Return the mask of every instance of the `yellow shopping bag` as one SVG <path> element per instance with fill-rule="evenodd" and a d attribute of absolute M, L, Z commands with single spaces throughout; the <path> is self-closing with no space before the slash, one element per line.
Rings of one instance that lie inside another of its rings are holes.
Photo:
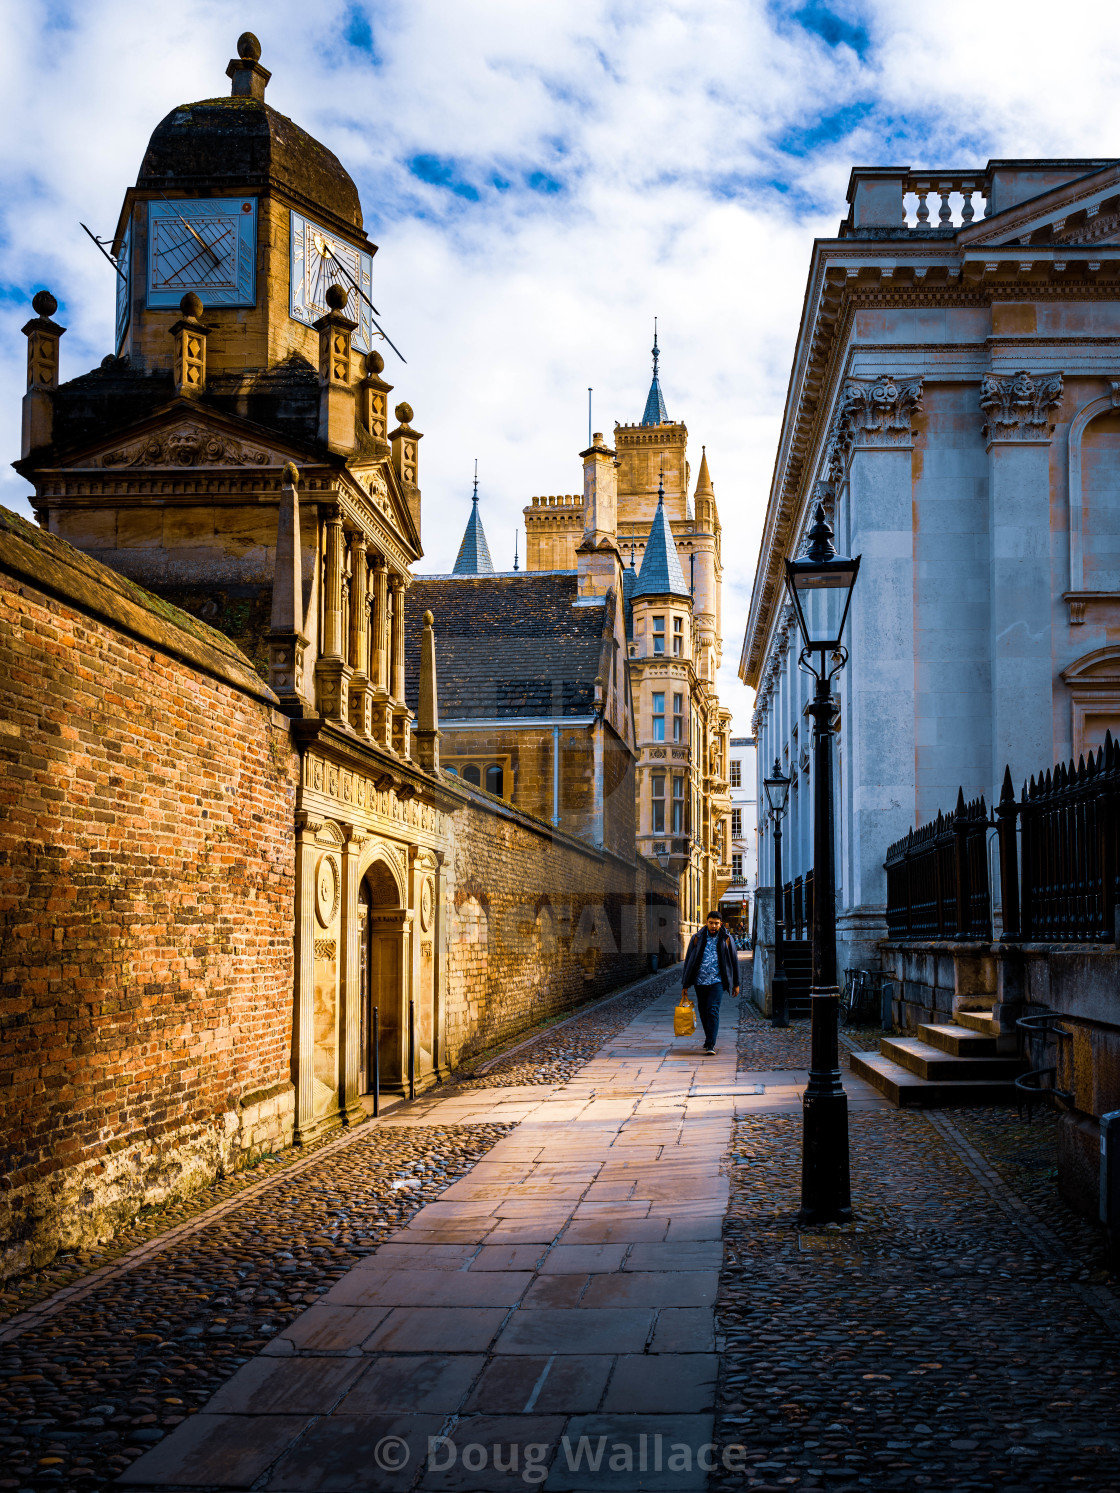
<path fill-rule="evenodd" d="M 681 1000 L 674 1009 L 674 1035 L 689 1035 L 695 1031 L 695 1009 L 691 999 L 683 995 Z"/>

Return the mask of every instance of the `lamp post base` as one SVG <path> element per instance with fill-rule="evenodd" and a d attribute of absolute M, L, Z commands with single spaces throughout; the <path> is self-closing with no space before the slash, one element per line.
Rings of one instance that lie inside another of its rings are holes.
<path fill-rule="evenodd" d="M 847 1098 L 843 1088 L 838 1060 L 838 992 L 835 987 L 815 988 L 812 993 L 812 1066 L 803 1100 L 803 1140 L 802 1205 L 797 1219 L 801 1224 L 849 1223 L 852 1219 L 849 1154 Z"/>

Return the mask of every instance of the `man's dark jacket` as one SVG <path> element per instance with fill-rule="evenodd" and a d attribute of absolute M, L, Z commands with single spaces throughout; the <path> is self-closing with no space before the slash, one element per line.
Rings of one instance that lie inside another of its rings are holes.
<path fill-rule="evenodd" d="M 717 935 L 719 969 L 723 988 L 730 992 L 739 986 L 737 957 L 731 937 L 722 927 Z M 692 936 L 686 953 L 681 982 L 683 990 L 694 986 L 709 936 L 708 928 L 704 926 Z"/>

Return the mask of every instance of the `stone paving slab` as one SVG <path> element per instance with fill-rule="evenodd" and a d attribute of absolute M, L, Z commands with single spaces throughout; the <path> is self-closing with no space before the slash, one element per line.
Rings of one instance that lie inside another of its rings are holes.
<path fill-rule="evenodd" d="M 285 1443 L 279 1421 L 270 1471 L 255 1470 L 259 1486 L 270 1489 L 393 1487 L 492 1490 L 525 1485 L 526 1458 L 546 1458 L 549 1487 L 598 1487 L 585 1464 L 599 1457 L 597 1440 L 585 1456 L 579 1438 L 601 1425 L 628 1442 L 606 1456 L 638 1466 L 652 1421 L 694 1436 L 709 1428 L 715 1393 L 714 1306 L 721 1260 L 720 1227 L 728 1189 L 719 1167 L 728 1147 L 736 1097 L 733 1049 L 701 1059 L 697 1037 L 671 1037 L 672 992 L 634 1016 L 620 1041 L 563 1086 L 540 1085 L 515 1105 L 487 1103 L 487 1113 L 518 1114 L 518 1127 L 466 1175 L 425 1206 L 247 1363 L 208 1406 L 131 1469 L 154 1486 L 206 1487 L 215 1458 L 197 1453 L 200 1422 L 225 1439 L 231 1414 L 251 1423 L 289 1409 L 318 1417 L 310 1428 Z M 447 1100 L 424 1096 L 423 1115 L 465 1121 L 475 1111 L 453 1093 Z M 650 1487 L 698 1487 L 693 1473 L 650 1463 Z M 393 1438 L 407 1465 L 382 1467 L 383 1482 L 371 1481 L 369 1468 Z M 630 1473 L 611 1468 L 609 1488 L 639 1486 Z M 666 1056 L 689 1059 L 665 1072 Z M 192 1482 L 191 1459 L 206 1471 Z"/>

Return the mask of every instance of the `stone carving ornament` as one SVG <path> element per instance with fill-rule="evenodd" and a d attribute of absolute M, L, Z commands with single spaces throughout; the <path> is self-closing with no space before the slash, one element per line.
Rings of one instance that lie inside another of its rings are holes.
<path fill-rule="evenodd" d="M 1000 378 L 985 374 L 981 383 L 980 405 L 985 415 L 984 434 L 988 439 L 1013 440 L 1048 439 L 1054 427 L 1050 412 L 1061 400 L 1063 389 L 1062 374 L 1051 374 L 1036 380 L 1024 369 L 1012 376 Z"/>
<path fill-rule="evenodd" d="M 246 447 L 199 426 L 185 425 L 164 434 L 155 434 L 141 441 L 106 453 L 101 459 L 102 467 L 145 466 L 167 466 L 174 467 L 247 465 L 262 466 L 268 464 L 270 455 L 265 451 Z"/>
<path fill-rule="evenodd" d="M 421 888 L 420 907 L 420 920 L 422 931 L 427 932 L 431 926 L 433 903 L 433 883 L 431 877 L 425 877 Z"/>
<path fill-rule="evenodd" d="M 324 928 L 330 927 L 337 912 L 340 898 L 340 878 L 338 864 L 333 855 L 325 854 L 319 858 L 316 870 L 315 887 L 315 903 L 317 919 Z"/>
<path fill-rule="evenodd" d="M 838 402 L 830 432 L 825 468 L 826 481 L 835 484 L 842 482 L 852 450 L 857 445 L 885 446 L 908 445 L 912 437 L 911 421 L 914 415 L 920 411 L 923 388 L 922 378 L 900 381 L 884 373 L 869 383 L 852 380 L 845 385 Z"/>

